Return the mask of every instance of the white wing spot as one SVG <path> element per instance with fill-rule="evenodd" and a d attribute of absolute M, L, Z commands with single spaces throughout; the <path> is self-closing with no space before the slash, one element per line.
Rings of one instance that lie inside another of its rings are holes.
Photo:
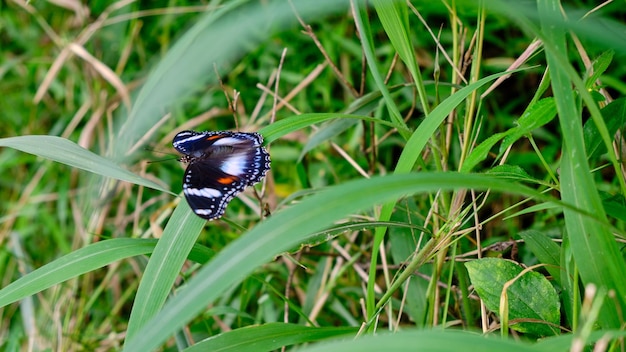
<path fill-rule="evenodd" d="M 188 195 L 197 196 L 208 198 L 214 198 L 219 197 L 223 194 L 219 190 L 211 188 L 204 188 L 200 189 L 196 188 L 184 188 L 184 193 Z"/>
<path fill-rule="evenodd" d="M 238 176 L 243 174 L 248 164 L 248 160 L 245 154 L 241 154 L 239 155 L 234 155 L 230 157 L 224 161 L 220 168 L 225 173 Z"/>
<path fill-rule="evenodd" d="M 191 136 L 181 140 L 176 141 L 175 144 L 179 145 L 182 144 L 201 139 L 205 138 L 205 135 L 201 134 L 197 134 L 199 135 L 191 135 Z"/>
<path fill-rule="evenodd" d="M 232 137 L 225 137 L 214 140 L 216 141 L 212 144 L 215 146 L 224 145 L 232 146 L 233 145 L 240 144 L 243 142 L 245 142 L 245 140 L 243 141 L 240 139 Z"/>

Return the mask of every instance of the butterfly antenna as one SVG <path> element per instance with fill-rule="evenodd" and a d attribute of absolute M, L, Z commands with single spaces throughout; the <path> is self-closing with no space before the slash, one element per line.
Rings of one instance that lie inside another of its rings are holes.
<path fill-rule="evenodd" d="M 172 155 L 170 154 L 172 153 L 159 150 L 149 147 L 145 146 L 147 147 L 142 148 L 146 151 L 147 151 L 159 154 L 163 154 Z"/>
<path fill-rule="evenodd" d="M 180 158 L 178 157 L 171 157 L 167 158 L 154 160 L 151 160 L 147 161 L 148 164 L 160 162 L 175 160 L 180 161 Z"/>

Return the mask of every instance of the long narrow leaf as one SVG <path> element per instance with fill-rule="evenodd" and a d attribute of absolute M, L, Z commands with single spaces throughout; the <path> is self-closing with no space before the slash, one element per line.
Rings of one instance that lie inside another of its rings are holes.
<path fill-rule="evenodd" d="M 39 268 L 17 280 L 0 290 L 0 307 L 2 307 L 39 292 L 52 286 L 83 274 L 97 269 L 125 258 L 152 252 L 156 242 L 155 240 L 127 239 L 115 239 L 98 242 L 79 249 Z"/>
<path fill-rule="evenodd" d="M 540 0 L 538 7 L 543 30 L 546 37 L 546 53 L 549 66 L 551 70 L 552 85 L 560 123 L 564 138 L 563 145 L 564 149 L 561 167 L 561 196 L 564 201 L 595 215 L 600 221 L 605 221 L 606 216 L 588 164 L 585 150 L 581 114 L 578 110 L 574 93 L 571 88 L 571 78 L 560 61 L 555 57 L 556 53 L 565 53 L 567 49 L 564 32 L 552 25 L 561 18 L 561 9 L 557 0 Z M 614 289 L 617 293 L 616 300 L 607 300 L 598 319 L 605 328 L 621 326 L 621 316 L 618 312 L 626 310 L 626 286 L 618 284 L 626 275 L 626 267 L 612 234 L 607 227 L 601 226 L 578 213 L 565 209 L 564 213 L 567 232 L 578 268 L 585 284 L 593 283 L 606 289 Z M 605 131 L 606 127 L 602 122 Z"/>
<path fill-rule="evenodd" d="M 390 122 L 366 116 L 346 114 L 330 113 L 311 113 L 307 114 L 296 115 L 276 122 L 258 131 L 264 136 L 265 143 L 268 144 L 275 140 L 280 138 L 287 134 L 312 125 L 333 119 L 349 119 L 373 122 L 393 128 L 402 128 Z"/>
<path fill-rule="evenodd" d="M 400 134 L 405 138 L 409 138 L 409 132 L 402 132 L 407 129 L 408 129 L 396 104 L 392 98 L 378 67 L 378 61 L 375 56 L 375 51 L 371 32 L 367 16 L 367 14 L 362 12 L 363 8 L 358 4 L 360 3 L 354 0 L 353 4 L 355 8 L 354 15 L 355 23 L 360 33 L 361 42 L 370 72 L 376 83 L 377 87 L 382 94 L 385 103 L 390 114 L 391 120 L 396 124 L 403 126 L 403 129 L 399 130 Z"/>
<path fill-rule="evenodd" d="M 136 295 L 128 324 L 127 337 L 132 338 L 136 332 L 144 326 L 161 308 L 172 288 L 174 282 L 179 273 L 184 262 L 192 248 L 206 221 L 196 216 L 189 207 L 186 201 L 181 201 L 167 224 L 161 237 L 149 261 L 141 281 Z"/>
<path fill-rule="evenodd" d="M 352 335 L 357 332 L 357 329 L 352 327 L 334 327 L 322 328 L 310 327 L 292 324 L 273 323 L 255 326 L 250 326 L 223 333 L 200 342 L 193 346 L 185 350 L 185 352 L 195 352 L 210 351 L 214 352 L 241 351 L 270 351 L 278 349 L 284 346 L 315 341 L 348 334 Z"/>
<path fill-rule="evenodd" d="M 447 330 L 409 330 L 396 333 L 381 334 L 365 336 L 356 340 L 338 341 L 323 343 L 303 349 L 302 352 L 322 352 L 331 351 L 354 352 L 365 352 L 392 351 L 397 352 L 442 351 L 463 351 L 470 350 L 474 352 L 491 352 L 496 351 L 519 352 L 537 352 L 536 348 L 523 341 L 516 341 L 485 336 L 481 334 L 449 329 Z"/>
<path fill-rule="evenodd" d="M 2 307 L 44 290 L 55 285 L 127 258 L 152 253 L 157 243 L 156 239 L 117 238 L 94 243 L 79 249 L 41 267 L 13 282 L 0 290 L 0 307 Z M 215 254 L 206 247 L 195 244 L 188 257 L 189 260 L 203 264 Z"/>
<path fill-rule="evenodd" d="M 403 196 L 423 192 L 435 192 L 441 189 L 448 190 L 461 188 L 490 189 L 494 191 L 513 192 L 547 200 L 548 197 L 528 188 L 513 183 L 482 175 L 447 173 L 422 173 L 414 174 L 394 175 L 354 181 L 330 188 L 282 211 L 275 214 L 233 242 L 225 248 L 205 266 L 195 276 L 179 294 L 166 304 L 162 311 L 152 318 L 125 346 L 126 351 L 147 351 L 155 349 L 178 329 L 200 312 L 211 302 L 233 285 L 239 282 L 258 267 L 282 252 L 306 240 L 311 234 L 329 227 L 336 221 L 344 218 L 357 211 Z"/>
<path fill-rule="evenodd" d="M 41 135 L 30 135 L 5 138 L 0 139 L 0 146 L 9 147 L 87 171 L 106 177 L 108 177 L 144 186 L 164 192 L 171 193 L 170 191 L 151 181 L 141 177 L 127 170 L 122 168 L 114 162 L 98 155 L 86 149 L 67 139 L 55 136 Z"/>
<path fill-rule="evenodd" d="M 402 152 L 400 156 L 394 172 L 396 174 L 408 173 L 414 166 L 422 152 L 428 141 L 448 115 L 475 90 L 492 81 L 506 74 L 521 71 L 519 70 L 508 72 L 504 72 L 488 76 L 463 88 L 445 100 L 433 110 L 411 136 Z M 376 311 L 375 306 L 375 296 L 374 292 L 375 274 L 376 271 L 374 267 L 377 263 L 378 251 L 379 247 L 383 240 L 387 228 L 376 228 L 374 244 L 372 248 L 372 258 L 367 290 L 366 305 L 368 320 L 371 320 Z M 394 201 L 384 204 L 380 214 L 379 221 L 388 222 L 396 202 Z"/>
<path fill-rule="evenodd" d="M 126 157 L 126 152 L 151 129 L 176 102 L 198 89 L 203 81 L 215 80 L 215 68 L 222 70 L 233 63 L 249 49 L 274 33 L 297 22 L 292 9 L 282 1 L 259 1 L 238 0 L 226 2 L 216 10 L 205 15 L 181 37 L 154 69 L 139 93 L 130 115 L 126 117 L 115 144 L 113 155 L 117 158 Z M 292 3 L 301 16 L 320 16 L 348 8 L 348 0 L 326 0 L 310 1 L 296 0 Z"/>
<path fill-rule="evenodd" d="M 405 64 L 410 72 L 417 89 L 422 108 L 426 116 L 429 114 L 430 108 L 428 104 L 427 97 L 418 63 L 415 54 L 414 48 L 411 42 L 408 15 L 408 8 L 406 2 L 402 1 L 374 0 L 373 5 L 390 40 L 398 55 Z"/>

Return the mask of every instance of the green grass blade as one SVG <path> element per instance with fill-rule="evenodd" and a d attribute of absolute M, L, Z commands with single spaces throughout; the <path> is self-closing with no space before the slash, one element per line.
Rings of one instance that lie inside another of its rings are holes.
<path fill-rule="evenodd" d="M 369 208 L 376 204 L 420 192 L 435 192 L 443 189 L 474 188 L 513 192 L 545 200 L 551 199 L 526 187 L 513 183 L 482 175 L 447 173 L 422 173 L 387 176 L 354 181 L 329 188 L 275 214 L 240 237 L 225 248 L 203 267 L 181 292 L 167 303 L 164 308 L 127 342 L 125 351 L 148 351 L 156 348 L 177 330 L 233 285 L 239 282 L 261 265 L 271 260 L 276 255 L 295 246 L 304 241 L 312 234 L 329 227 L 336 221 L 360 210 Z"/>
<path fill-rule="evenodd" d="M 603 120 L 599 107 L 587 88 L 583 79 L 578 76 L 575 69 L 570 64 L 566 48 L 562 47 L 562 43 L 555 43 L 554 34 L 563 34 L 571 30 L 581 37 L 588 38 L 598 45 L 603 45 L 612 50 L 624 52 L 626 37 L 626 24 L 604 19 L 596 20 L 588 17 L 583 21 L 575 21 L 565 20 L 561 14 L 551 12 L 547 14 L 536 10 L 535 6 L 522 5 L 512 7 L 510 2 L 492 1 L 490 9 L 506 16 L 515 21 L 522 27 L 531 32 L 541 39 L 552 63 L 558 66 L 573 84 L 586 106 L 601 138 L 607 150 L 607 155 L 616 173 L 622 194 L 626 194 L 626 180 L 621 171 L 621 165 L 612 147 L 612 139 L 607 127 Z M 540 19 L 544 25 L 550 26 L 550 31 L 543 31 L 536 26 L 532 19 Z M 577 18 L 582 13 L 573 11 L 567 14 L 573 18 Z"/>
<path fill-rule="evenodd" d="M 300 160 L 310 151 L 356 125 L 358 120 L 338 119 L 322 125 L 308 140 L 300 152 Z M 357 99 L 342 111 L 343 115 L 350 116 L 367 116 L 373 113 L 380 104 L 380 100 L 382 96 L 381 91 L 373 91 Z M 388 126 L 393 126 L 397 129 L 410 133 L 407 127 L 399 125 L 377 118 L 367 118 L 372 122 Z M 389 88 L 390 93 L 396 92 L 404 88 L 401 84 Z"/>
<path fill-rule="evenodd" d="M 424 86 L 421 73 L 416 58 L 414 48 L 410 39 L 408 13 L 408 8 L 406 2 L 401 1 L 375 0 L 372 3 L 389 38 L 398 55 L 407 67 L 415 83 L 422 108 L 426 116 L 429 114 L 430 109 L 428 103 L 428 98 Z"/>
<path fill-rule="evenodd" d="M 101 241 L 84 247 L 64 256 L 37 269 L 15 281 L 0 290 L 0 307 L 2 307 L 44 290 L 52 286 L 66 281 L 124 259 L 140 255 L 151 254 L 157 244 L 157 239 L 120 238 Z M 200 264 L 206 263 L 214 254 L 211 250 L 196 243 L 187 259 Z"/>
<path fill-rule="evenodd" d="M 411 135 L 407 132 L 402 132 L 408 129 L 403 119 L 398 107 L 392 97 L 386 85 L 378 67 L 372 35 L 367 16 L 362 6 L 358 2 L 354 2 L 355 11 L 354 12 L 354 19 L 360 34 L 363 51 L 366 58 L 369 69 L 378 89 L 383 96 L 384 101 L 390 114 L 391 119 L 394 123 L 404 127 L 399 132 L 406 140 Z"/>
<path fill-rule="evenodd" d="M 347 340 L 322 343 L 300 350 L 304 352 L 324 352 L 331 351 L 354 352 L 369 352 L 392 351 L 397 352 L 442 351 L 455 351 L 490 352 L 496 351 L 519 352 L 536 352 L 537 348 L 523 341 L 515 341 L 507 339 L 496 338 L 492 336 L 485 336 L 481 334 L 450 329 L 446 330 L 436 330 L 409 330 L 393 333 L 370 335 L 364 336 L 355 340 Z"/>
<path fill-rule="evenodd" d="M 185 352 L 193 352 L 210 351 L 214 352 L 243 351 L 270 351 L 279 349 L 283 346 L 287 346 L 295 344 L 317 341 L 348 334 L 353 335 L 357 332 L 357 328 L 349 327 L 328 327 L 322 328 L 280 323 L 269 323 L 269 324 L 250 326 L 223 333 L 200 342 L 191 347 L 185 349 Z"/>
<path fill-rule="evenodd" d="M 474 91 L 502 76 L 522 71 L 523 69 L 502 72 L 488 76 L 461 89 L 440 103 L 419 126 L 408 141 L 397 163 L 394 173 L 405 173 L 410 171 L 414 166 L 431 136 L 435 133 L 448 115 Z"/>
<path fill-rule="evenodd" d="M 128 324 L 127 335 L 128 339 L 132 338 L 161 308 L 172 288 L 174 282 L 179 273 L 184 262 L 192 248 L 206 221 L 193 214 L 186 201 L 181 201 L 169 220 L 144 272 L 135 299 Z"/>
<path fill-rule="evenodd" d="M 559 267 L 560 263 L 560 246 L 544 233 L 536 230 L 527 230 L 518 234 L 531 251 L 535 254 L 540 263 L 547 265 L 546 269 L 556 282 L 561 282 L 561 271 Z"/>
<path fill-rule="evenodd" d="M 559 336 L 547 337 L 538 341 L 534 345 L 538 351 L 552 352 L 555 351 L 565 351 L 574 349 L 574 346 L 580 346 L 580 337 L 575 334 L 563 334 Z M 620 338 L 626 337 L 626 331 L 620 330 L 601 330 L 592 332 L 584 342 L 588 344 L 592 344 L 600 340 L 611 341 Z"/>
<path fill-rule="evenodd" d="M 181 37 L 154 69 L 138 94 L 131 113 L 124 122 L 114 146 L 114 155 L 118 158 L 124 158 L 126 151 L 148 132 L 170 109 L 172 104 L 199 89 L 204 81 L 215 80 L 215 67 L 222 71 L 238 59 L 241 55 L 279 30 L 290 26 L 296 22 L 292 8 L 284 1 L 257 2 L 245 0 L 227 2 L 220 8 L 204 16 Z M 315 2 L 295 0 L 294 5 L 301 16 L 317 17 L 347 8 L 348 1 L 320 0 Z M 207 77 L 200 81 L 198 77 Z"/>
<path fill-rule="evenodd" d="M 414 166 L 421 154 L 428 141 L 450 113 L 474 91 L 503 75 L 520 71 L 519 70 L 508 72 L 503 72 L 486 77 L 461 89 L 438 105 L 419 126 L 409 139 L 400 156 L 394 172 L 396 174 L 408 173 Z M 366 302 L 366 306 L 369 322 L 377 311 L 375 307 L 375 297 L 374 290 L 375 276 L 378 254 L 378 250 L 384 238 L 386 228 L 376 228 L 374 244 L 372 248 L 372 258 L 370 264 L 370 276 L 368 282 Z M 383 205 L 378 221 L 388 222 L 395 205 L 395 201 Z"/>
<path fill-rule="evenodd" d="M 606 216 L 588 164 L 583 138 L 583 131 L 581 113 L 577 108 L 576 98 L 572 89 L 572 77 L 567 74 L 571 71 L 568 63 L 563 64 L 555 55 L 567 52 L 565 33 L 553 24 L 561 19 L 560 4 L 553 0 L 540 0 L 538 8 L 546 43 L 546 53 L 552 79 L 552 86 L 564 140 L 563 145 L 564 149 L 561 167 L 561 196 L 564 201 L 595 215 L 601 221 L 605 221 Z M 617 300 L 607 300 L 598 319 L 604 328 L 621 326 L 620 311 L 626 311 L 626 286 L 617 284 L 626 276 L 626 266 L 611 233 L 607 227 L 601 226 L 576 212 L 564 209 L 565 223 L 575 260 L 585 284 L 593 283 L 602 288 L 615 290 Z"/>
<path fill-rule="evenodd" d="M 346 114 L 330 113 L 309 113 L 307 114 L 296 115 L 276 122 L 265 127 L 259 131 L 264 137 L 264 142 L 268 144 L 290 133 L 312 125 L 333 119 L 351 119 L 372 122 L 392 128 L 402 128 L 388 121 L 383 121 L 379 119 L 366 116 Z"/>
<path fill-rule="evenodd" d="M 156 241 L 151 240 L 120 238 L 98 242 L 79 249 L 41 267 L 22 277 L 0 290 L 0 308 L 39 292 L 52 286 L 123 259 L 152 252 Z"/>
<path fill-rule="evenodd" d="M 553 99 L 549 98 L 545 98 L 530 105 L 517 121 L 517 126 L 511 128 L 505 132 L 495 134 L 486 139 L 473 149 L 463 164 L 461 171 L 466 172 L 472 171 L 476 165 L 485 160 L 489 152 L 498 141 L 503 140 L 502 144 L 499 148 L 501 152 L 505 150 L 516 141 L 526 135 L 550 122 L 556 115 L 556 109 Z"/>
<path fill-rule="evenodd" d="M 159 185 L 122 168 L 114 162 L 98 155 L 86 149 L 67 139 L 55 136 L 39 135 L 30 135 L 5 138 L 0 139 L 0 146 L 8 147 L 61 163 L 106 177 L 128 182 L 173 194 Z"/>

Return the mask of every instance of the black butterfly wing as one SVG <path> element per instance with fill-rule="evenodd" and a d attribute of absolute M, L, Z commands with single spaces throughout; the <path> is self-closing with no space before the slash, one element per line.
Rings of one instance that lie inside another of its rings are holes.
<path fill-rule="evenodd" d="M 213 132 L 198 133 L 191 131 L 186 131 L 178 134 L 174 140 L 175 148 L 185 154 L 184 160 L 189 162 L 183 181 L 183 191 L 190 206 L 197 215 L 208 220 L 212 220 L 222 216 L 229 202 L 246 187 L 257 183 L 264 177 L 270 166 L 270 156 L 262 145 L 262 137 L 255 133 Z"/>
<path fill-rule="evenodd" d="M 211 147 L 217 140 L 232 136 L 233 133 L 228 131 L 220 132 L 207 132 L 183 131 L 174 136 L 173 144 L 174 148 L 182 154 L 192 158 L 202 157 L 205 152 L 211 148 Z"/>
<path fill-rule="evenodd" d="M 183 192 L 192 210 L 199 216 L 205 219 L 210 220 L 219 218 L 224 214 L 226 207 L 231 200 L 247 186 L 239 178 L 224 172 L 217 167 L 208 163 L 197 162 L 189 165 L 186 170 L 183 185 Z M 206 176 L 211 174 L 211 178 Z"/>

